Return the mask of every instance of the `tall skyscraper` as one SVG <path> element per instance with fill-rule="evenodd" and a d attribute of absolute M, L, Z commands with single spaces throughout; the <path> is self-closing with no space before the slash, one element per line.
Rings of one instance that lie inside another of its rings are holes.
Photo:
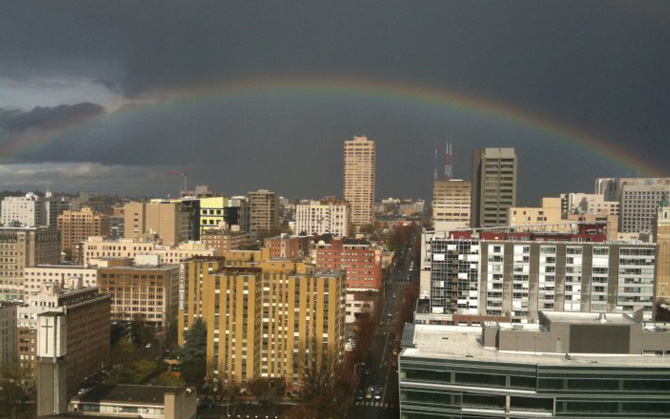
<path fill-rule="evenodd" d="M 507 225 L 508 211 L 510 207 L 516 206 L 517 156 L 514 148 L 484 148 L 473 151 L 472 176 L 472 196 L 471 227 L 486 227 Z"/>
<path fill-rule="evenodd" d="M 357 226 L 368 224 L 373 222 L 374 213 L 375 191 L 375 179 L 376 151 L 375 142 L 367 139 L 364 135 L 344 142 L 344 186 L 343 191 L 344 199 L 350 203 L 350 218 L 352 223 Z"/>

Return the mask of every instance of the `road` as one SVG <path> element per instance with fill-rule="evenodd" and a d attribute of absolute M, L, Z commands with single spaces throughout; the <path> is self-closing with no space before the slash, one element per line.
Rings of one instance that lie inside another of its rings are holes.
<path fill-rule="evenodd" d="M 383 303 L 380 318 L 381 322 L 377 329 L 364 368 L 370 373 L 361 375 L 359 390 L 365 391 L 366 387 L 370 384 L 383 388 L 380 400 L 369 400 L 355 401 L 347 416 L 348 419 L 374 418 L 381 419 L 397 419 L 399 415 L 397 404 L 398 394 L 398 384 L 396 368 L 391 365 L 392 361 L 395 339 L 402 336 L 392 336 L 396 317 L 402 304 L 404 287 L 411 281 L 418 281 L 419 267 L 415 266 L 409 271 L 416 254 L 412 249 L 413 243 L 421 239 L 413 234 L 395 260 L 390 273 L 384 285 L 383 296 Z"/>

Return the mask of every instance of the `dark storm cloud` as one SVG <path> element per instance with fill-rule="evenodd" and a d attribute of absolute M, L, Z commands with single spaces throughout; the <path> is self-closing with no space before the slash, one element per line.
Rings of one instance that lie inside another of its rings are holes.
<path fill-rule="evenodd" d="M 15 133 L 31 129 L 43 130 L 62 126 L 75 123 L 84 119 L 100 116 L 105 113 L 105 108 L 99 105 L 91 103 L 80 103 L 72 105 L 61 105 L 54 107 L 36 107 L 28 112 L 0 109 L 0 129 L 4 130 L 10 133 Z"/>
<path fill-rule="evenodd" d="M 257 1 L 180 3 L 174 2 L 33 2 L 0 3 L 0 50 L 4 52 L 0 77 L 29 80 L 33 77 L 84 77 L 134 100 L 176 88 L 257 77 L 354 77 L 446 88 L 534 113 L 606 140 L 612 146 L 661 166 L 670 159 L 667 135 L 670 130 L 670 13 L 650 2 L 607 1 L 483 2 L 432 1 L 282 2 Z M 80 131 L 19 154 L 25 161 L 96 161 L 108 164 L 163 164 L 198 167 L 202 181 L 241 191 L 261 186 L 273 187 L 293 196 L 340 192 L 341 141 L 362 132 L 379 142 L 379 194 L 428 195 L 432 166 L 432 143 L 451 134 L 456 140 L 456 174 L 468 177 L 470 152 L 474 146 L 516 145 L 522 158 L 521 167 L 527 179 L 545 179 L 537 182 L 527 181 L 520 195 L 530 198 L 571 189 L 589 190 L 594 176 L 623 175 L 625 169 L 581 148 L 570 148 L 546 135 L 459 114 L 437 114 L 395 103 L 336 101 L 330 97 L 314 104 L 286 98 L 274 103 L 194 106 L 176 110 L 112 113 L 85 133 Z M 557 176 L 568 163 L 570 175 Z"/>

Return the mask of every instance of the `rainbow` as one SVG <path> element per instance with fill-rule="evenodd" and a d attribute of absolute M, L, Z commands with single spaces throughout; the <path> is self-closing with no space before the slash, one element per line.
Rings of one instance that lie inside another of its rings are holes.
<path fill-rule="evenodd" d="M 54 141 L 75 131 L 84 129 L 102 118 L 118 119 L 164 107 L 182 106 L 209 100 L 234 102 L 243 99 L 264 99 L 294 95 L 302 95 L 306 97 L 327 99 L 340 96 L 355 99 L 369 99 L 381 101 L 402 103 L 408 106 L 428 106 L 444 112 L 460 111 L 535 131 L 571 146 L 578 146 L 644 175 L 663 177 L 667 170 L 635 154 L 630 150 L 615 147 L 610 143 L 551 118 L 509 106 L 503 103 L 477 97 L 441 88 L 433 88 L 412 84 L 366 79 L 330 78 L 257 78 L 219 83 L 211 83 L 172 89 L 150 97 L 145 102 L 122 108 L 110 114 L 72 121 L 64 126 L 20 136 L 0 147 L 0 158 L 4 160 L 23 151 L 43 143 Z"/>

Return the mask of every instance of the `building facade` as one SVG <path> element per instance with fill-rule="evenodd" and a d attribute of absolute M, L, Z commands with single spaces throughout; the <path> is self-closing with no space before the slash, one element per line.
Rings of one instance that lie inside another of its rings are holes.
<path fill-rule="evenodd" d="M 127 239 L 139 239 L 147 235 L 153 234 L 158 235 L 165 246 L 174 246 L 184 241 L 188 241 L 191 228 L 190 212 L 182 210 L 182 202 L 177 202 L 162 200 L 154 200 L 150 202 L 135 202 L 127 203 L 124 207 L 124 237 Z"/>
<path fill-rule="evenodd" d="M 309 255 L 309 239 L 304 236 L 290 236 L 286 234 L 282 234 L 282 235 L 264 239 L 264 243 L 263 246 L 269 249 L 271 258 L 294 260 L 300 260 Z"/>
<path fill-rule="evenodd" d="M 508 208 L 516 206 L 517 184 L 517 156 L 514 148 L 485 148 L 473 151 L 472 174 L 472 206 L 470 226 L 474 228 L 485 227 L 503 226 L 508 224 Z"/>
<path fill-rule="evenodd" d="M 101 292 L 111 296 L 111 319 L 121 321 L 133 321 L 138 320 L 149 325 L 154 325 L 164 329 L 176 321 L 179 291 L 179 265 L 159 265 L 156 257 L 152 263 L 142 264 L 143 259 L 138 260 L 138 265 L 130 266 L 112 266 L 99 268 L 99 287 Z"/>
<path fill-rule="evenodd" d="M 216 256 L 218 251 L 204 243 L 198 242 L 192 242 L 182 243 L 177 246 L 164 246 L 152 241 L 145 242 L 131 239 L 109 240 L 99 237 L 90 237 L 84 244 L 82 250 L 82 255 L 83 264 L 87 267 L 97 265 L 100 260 L 114 258 L 129 258 L 133 259 L 140 255 L 160 255 L 160 263 L 169 264 L 177 264 L 186 259 L 198 256 Z"/>
<path fill-rule="evenodd" d="M 108 237 L 110 225 L 108 216 L 101 213 L 94 212 L 91 208 L 85 207 L 79 211 L 65 210 L 58 217 L 57 221 L 58 229 L 61 234 L 61 246 L 62 252 L 76 257 L 79 253 L 79 246 L 89 238 L 93 236 L 102 237 Z"/>
<path fill-rule="evenodd" d="M 561 198 L 542 198 L 542 207 L 511 207 L 508 211 L 508 225 L 513 226 L 535 225 L 548 224 L 556 224 L 560 223 L 562 219 L 561 202 Z"/>
<path fill-rule="evenodd" d="M 605 195 L 601 194 L 571 193 L 560 194 L 562 213 L 567 215 L 572 214 L 606 214 L 619 215 L 620 203 L 618 199 L 615 201 L 609 201 L 605 200 Z"/>
<path fill-rule="evenodd" d="M 24 296 L 40 290 L 44 284 L 62 284 L 70 281 L 73 279 L 81 280 L 84 287 L 97 287 L 97 269 L 94 267 L 87 267 L 79 265 L 38 265 L 33 267 L 26 267 L 24 270 Z"/>
<path fill-rule="evenodd" d="M 0 365 L 15 363 L 18 360 L 17 349 L 18 336 L 17 331 L 17 311 L 18 303 L 14 302 L 6 302 L 0 301 Z"/>
<path fill-rule="evenodd" d="M 47 342 L 41 342 L 38 336 L 39 317 L 48 313 L 57 313 L 64 316 L 66 326 L 65 339 L 65 346 L 67 350 L 67 393 L 69 398 L 79 390 L 79 383 L 105 366 L 109 364 L 110 348 L 110 297 L 100 293 L 97 287 L 83 287 L 80 281 L 74 280 L 61 285 L 45 284 L 38 292 L 32 292 L 27 296 L 24 304 L 18 308 L 18 351 L 21 364 L 34 370 L 37 366 L 38 345 L 46 346 Z"/>
<path fill-rule="evenodd" d="M 374 219 L 375 185 L 376 150 L 375 142 L 367 139 L 367 137 L 361 136 L 344 142 L 344 165 L 343 194 L 344 198 L 350 205 L 350 217 L 351 221 L 354 225 L 359 226 L 372 223 Z"/>
<path fill-rule="evenodd" d="M 16 197 L 5 197 L 2 202 L 1 208 L 0 219 L 4 227 L 35 227 L 47 225 L 47 218 L 44 199 L 31 192 L 24 196 Z"/>
<path fill-rule="evenodd" d="M 650 244 L 607 242 L 604 227 L 597 234 L 522 233 L 483 232 L 480 237 L 474 239 L 469 232 L 453 233 L 447 238 L 435 238 L 430 242 L 431 272 L 430 293 L 432 313 L 444 313 L 498 316 L 509 316 L 516 322 L 536 321 L 540 310 L 609 312 L 617 309 L 630 314 L 642 308 L 645 319 L 651 319 L 655 288 L 656 245 Z"/>
<path fill-rule="evenodd" d="M 471 219 L 471 182 L 458 179 L 436 179 L 433 183 L 432 218 L 433 224 L 439 229 L 448 228 L 469 227 Z"/>
<path fill-rule="evenodd" d="M 472 327 L 417 325 L 407 328 L 399 358 L 400 415 L 401 419 L 512 418 L 629 418 L 670 417 L 670 407 L 670 331 L 666 325 L 640 324 L 625 314 L 557 313 L 540 315 L 540 323 L 529 325 L 509 325 L 490 323 L 480 328 Z"/>
<path fill-rule="evenodd" d="M 249 251 L 229 254 L 224 258 L 197 258 L 183 263 L 180 278 L 179 343 L 183 345 L 185 332 L 195 319 L 201 318 L 205 321 L 208 331 L 207 358 L 215 367 L 215 373 L 224 381 L 247 382 L 258 377 L 285 377 L 288 386 L 299 386 L 303 375 L 302 369 L 310 356 L 329 356 L 340 362 L 344 352 L 344 333 L 346 280 L 343 272 L 315 272 L 312 266 L 301 263 L 269 260 L 267 251 Z"/>
<path fill-rule="evenodd" d="M 320 270 L 341 270 L 346 272 L 347 282 L 347 288 L 348 292 L 361 291 L 369 291 L 376 292 L 380 290 L 382 282 L 382 251 L 368 241 L 342 238 L 333 238 L 330 243 L 320 242 L 316 244 L 316 267 Z"/>
<path fill-rule="evenodd" d="M 626 182 L 621 185 L 621 193 L 619 225 L 619 231 L 625 233 L 650 233 L 653 231 L 659 205 L 662 200 L 670 195 L 670 183 L 666 184 L 648 184 L 630 183 Z"/>
<path fill-rule="evenodd" d="M 348 229 L 349 221 L 349 208 L 346 202 L 338 201 L 318 201 L 302 200 L 296 207 L 296 222 L 295 233 L 302 235 L 318 235 L 329 234 L 346 237 L 349 233 Z"/>
<path fill-rule="evenodd" d="M 15 299 L 23 298 L 24 268 L 41 264 L 56 264 L 60 262 L 60 233 L 54 228 L 41 227 L 21 228 L 5 227 L 0 229 L 0 286 L 0 300 Z"/>
<path fill-rule="evenodd" d="M 250 223 L 250 233 L 256 236 L 264 236 L 270 234 L 271 231 L 279 227 L 279 212 L 278 195 L 274 192 L 262 189 L 249 193 Z"/>

